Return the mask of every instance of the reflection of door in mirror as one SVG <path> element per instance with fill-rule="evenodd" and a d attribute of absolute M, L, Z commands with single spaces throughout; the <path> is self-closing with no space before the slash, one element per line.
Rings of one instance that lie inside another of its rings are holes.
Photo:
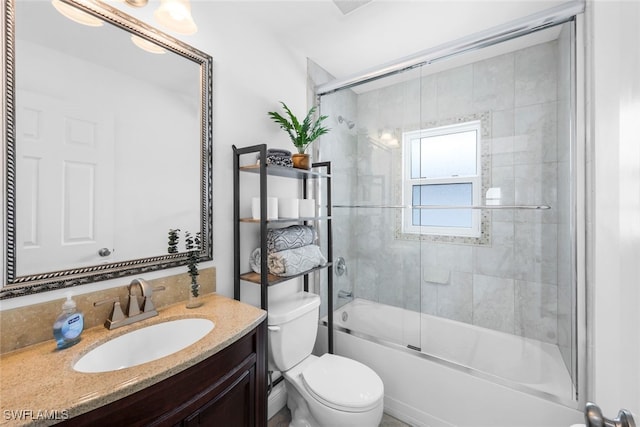
<path fill-rule="evenodd" d="M 68 0 L 68 4 L 99 17 L 103 26 L 90 27 L 71 21 L 57 11 L 49 1 L 9 1 L 1 10 L 10 40 L 7 58 L 8 82 L 13 81 L 15 92 L 8 101 L 6 191 L 7 210 L 6 257 L 7 287 L 0 283 L 0 297 L 10 297 L 103 280 L 117 270 L 119 274 L 137 274 L 141 271 L 169 268 L 186 262 L 185 254 L 166 254 L 166 233 L 171 227 L 203 232 L 203 259 L 211 259 L 212 166 L 211 57 L 142 23 L 103 3 Z M 148 39 L 164 48 L 162 56 L 143 51 L 131 42 L 132 34 Z"/>
<path fill-rule="evenodd" d="M 23 90 L 17 100 L 17 195 L 17 267 L 21 274 L 31 274 L 65 268 L 93 265 L 108 261 L 110 257 L 101 257 L 98 252 L 102 248 L 113 249 L 114 188 L 114 135 L 113 114 L 93 108 L 79 108 L 47 95 Z"/>

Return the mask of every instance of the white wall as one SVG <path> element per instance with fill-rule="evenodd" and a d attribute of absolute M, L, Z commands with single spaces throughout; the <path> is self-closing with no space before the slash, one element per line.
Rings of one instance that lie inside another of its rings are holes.
<path fill-rule="evenodd" d="M 592 323 L 590 350 L 592 358 L 591 375 L 593 394 L 588 397 L 601 406 L 606 417 L 614 417 L 622 406 L 636 413 L 636 424 L 640 418 L 640 28 L 640 3 L 636 1 L 598 1 L 588 3 L 587 25 L 591 27 L 587 41 L 592 73 L 587 75 L 588 88 L 592 90 L 587 109 L 588 133 L 593 156 L 590 164 L 593 172 L 592 190 L 593 226 L 591 266 L 592 279 L 590 286 Z"/>
<path fill-rule="evenodd" d="M 210 8 L 201 15 L 209 18 L 199 20 L 193 7 L 200 30 L 193 36 L 174 36 L 213 56 L 213 189 L 214 261 L 199 264 L 203 268 L 215 265 L 217 269 L 217 291 L 225 296 L 233 296 L 233 283 L 232 162 L 232 145 L 241 146 L 266 143 L 271 147 L 293 148 L 286 135 L 267 117 L 267 112 L 279 108 L 278 101 L 283 100 L 299 115 L 304 114 L 307 108 L 306 87 L 306 57 L 298 52 L 291 51 L 267 34 L 256 30 L 242 19 L 242 7 L 230 2 L 201 2 L 196 5 L 200 10 Z M 62 298 L 65 290 L 61 290 L 3 300 L 0 309 L 4 310 Z M 76 288 L 74 292 L 83 293 L 129 284 L 127 278 L 101 282 Z M 145 274 L 146 278 L 150 279 L 186 272 L 186 267 Z M 155 22 L 150 18 L 154 8 L 147 8 L 135 16 L 155 26 Z M 246 238 L 243 247 L 249 250 L 257 232 L 244 228 Z M 255 196 L 253 183 L 248 179 L 242 183 L 249 202 L 251 195 Z M 272 189 L 274 195 L 286 195 L 290 188 L 288 183 Z M 257 286 L 248 285 L 246 291 L 257 291 Z M 135 14 L 133 9 L 127 8 L 126 13 Z"/>

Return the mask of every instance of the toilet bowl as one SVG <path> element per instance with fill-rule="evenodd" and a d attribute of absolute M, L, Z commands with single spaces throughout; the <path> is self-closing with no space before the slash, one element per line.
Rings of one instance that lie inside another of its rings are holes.
<path fill-rule="evenodd" d="M 383 414 L 383 400 L 384 388 L 382 382 L 375 372 L 363 364 L 347 358 L 331 354 L 325 354 L 320 357 L 310 356 L 290 370 L 284 373 L 288 396 L 287 404 L 292 413 L 292 427 L 331 426 L 355 426 L 359 427 L 378 426 Z"/>
<path fill-rule="evenodd" d="M 292 414 L 291 427 L 338 427 L 345 426 L 370 427 L 378 426 L 383 414 L 384 387 L 381 379 L 372 369 L 361 363 L 348 358 L 332 354 L 325 354 L 319 357 L 311 354 L 317 332 L 320 298 L 316 295 L 303 292 L 270 305 L 268 317 L 269 345 L 269 370 L 280 370 L 283 374 L 288 395 L 287 404 Z"/>

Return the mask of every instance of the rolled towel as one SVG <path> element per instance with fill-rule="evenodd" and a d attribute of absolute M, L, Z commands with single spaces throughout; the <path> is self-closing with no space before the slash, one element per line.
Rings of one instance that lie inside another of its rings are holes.
<path fill-rule="evenodd" d="M 269 254 L 267 261 L 270 273 L 281 276 L 290 276 L 303 273 L 313 268 L 324 265 L 328 262 L 322 254 L 320 248 L 316 245 L 308 245 L 301 247 L 282 251 Z"/>
<path fill-rule="evenodd" d="M 291 153 L 289 150 L 281 149 L 267 149 L 266 154 L 266 164 L 271 164 L 281 166 L 292 167 Z M 260 164 L 260 155 L 257 155 L 256 160 L 256 164 Z"/>
<path fill-rule="evenodd" d="M 267 156 L 266 161 L 267 165 L 273 165 L 287 167 L 292 167 L 293 165 L 291 157 L 281 156 L 280 156 L 271 155 Z"/>
<path fill-rule="evenodd" d="M 308 245 L 299 248 L 291 249 L 269 254 L 267 260 L 269 273 L 285 277 L 303 273 L 313 268 L 327 264 L 326 258 L 322 254 L 318 245 Z M 260 259 L 261 251 L 259 247 L 251 253 L 250 260 L 251 269 L 256 273 L 260 274 L 261 270 L 260 265 L 261 257 Z"/>
<path fill-rule="evenodd" d="M 267 156 L 271 155 L 278 156 L 287 157 L 291 157 L 291 151 L 285 149 L 271 148 L 272 149 L 267 149 L 267 153 L 266 151 Z"/>
<path fill-rule="evenodd" d="M 285 250 L 297 248 L 313 244 L 316 239 L 315 229 L 311 226 L 303 225 L 294 225 L 284 228 L 277 228 L 269 229 L 267 233 L 267 248 L 269 253 L 279 252 Z"/>
<path fill-rule="evenodd" d="M 259 274 L 261 270 L 261 249 L 257 247 L 250 255 L 250 260 L 249 258 L 250 267 L 253 271 Z"/>

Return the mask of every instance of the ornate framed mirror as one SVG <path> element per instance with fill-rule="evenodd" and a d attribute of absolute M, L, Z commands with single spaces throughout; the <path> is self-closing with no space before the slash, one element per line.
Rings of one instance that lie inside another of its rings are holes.
<path fill-rule="evenodd" d="M 3 155 L 4 269 L 0 299 L 79 285 L 178 266 L 186 263 L 186 252 L 167 254 L 167 232 L 174 228 L 201 234 L 200 260 L 212 260 L 212 57 L 102 2 L 90 0 L 55 0 L 80 14 L 92 17 L 94 25 L 82 25 L 62 15 L 51 2 L 2 0 L 3 39 L 2 46 L 3 73 L 2 130 L 4 145 Z"/>

